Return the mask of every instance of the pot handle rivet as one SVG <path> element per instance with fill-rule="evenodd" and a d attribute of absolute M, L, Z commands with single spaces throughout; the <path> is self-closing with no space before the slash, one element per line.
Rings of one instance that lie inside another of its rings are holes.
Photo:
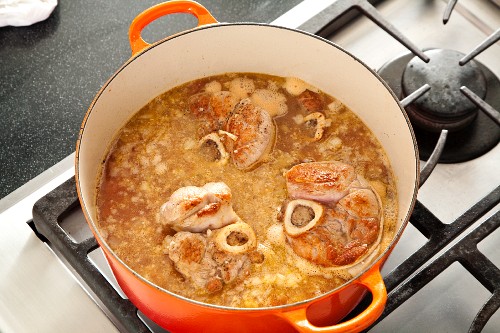
<path fill-rule="evenodd" d="M 332 333 L 349 332 L 359 332 L 371 326 L 380 316 L 384 310 L 387 299 L 387 292 L 380 271 L 380 265 L 376 264 L 355 282 L 366 287 L 372 294 L 372 302 L 366 309 L 355 317 L 349 320 L 332 326 L 320 327 L 315 326 L 309 322 L 306 315 L 307 307 L 301 307 L 295 310 L 284 312 L 280 314 L 300 332 L 328 332 Z"/>
<path fill-rule="evenodd" d="M 148 24 L 161 17 L 166 15 L 184 13 L 190 14 L 196 17 L 198 21 L 198 27 L 204 25 L 218 23 L 218 22 L 205 7 L 195 1 L 181 0 L 174 0 L 161 3 L 147 9 L 138 15 L 132 22 L 129 29 L 129 40 L 133 56 L 150 46 L 152 46 L 141 37 L 141 32 Z"/>

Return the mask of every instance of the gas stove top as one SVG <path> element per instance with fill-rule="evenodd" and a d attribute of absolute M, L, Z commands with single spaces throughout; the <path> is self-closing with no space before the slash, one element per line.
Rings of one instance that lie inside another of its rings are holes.
<path fill-rule="evenodd" d="M 496 332 L 500 326 L 500 252 L 496 244 L 500 243 L 500 149 L 498 142 L 500 127 L 488 113 L 488 106 L 498 111 L 500 103 L 497 81 L 500 76 L 500 46 L 496 42 L 500 25 L 500 9 L 493 1 L 462 0 L 449 2 L 440 0 L 426 1 L 395 0 L 379 1 L 351 0 L 331 0 L 327 1 L 303 1 L 272 23 L 318 34 L 336 43 L 380 73 L 402 100 L 406 95 L 405 90 L 418 90 L 420 82 L 409 88 L 401 87 L 402 75 L 411 61 L 423 67 L 432 54 L 429 50 L 452 50 L 459 53 L 462 60 L 490 37 L 494 41 L 473 60 L 479 68 L 486 68 L 486 81 L 494 82 L 483 95 L 472 87 L 474 95 L 479 95 L 487 103 L 486 111 L 474 109 L 474 116 L 465 116 L 475 127 L 479 121 L 488 125 L 476 130 L 445 128 L 448 132 L 442 135 L 442 126 L 432 130 L 415 126 L 421 157 L 427 160 L 440 136 L 446 136 L 440 161 L 419 191 L 417 204 L 407 227 L 382 271 L 389 294 L 386 309 L 377 323 L 367 331 L 374 332 L 400 331 L 411 332 Z M 29 332 L 36 327 L 45 332 L 60 326 L 62 331 L 78 331 L 165 332 L 134 309 L 119 289 L 85 222 L 77 200 L 73 177 L 73 156 L 69 156 L 30 184 L 31 193 L 2 213 L 0 227 L 0 264 L 8 274 L 0 274 L 0 331 Z M 419 95 L 403 102 L 408 109 L 436 90 L 425 85 Z M 479 145 L 481 151 L 455 157 L 463 150 L 470 151 L 471 145 Z M 486 143 L 470 144 L 479 136 L 486 137 Z M 355 311 L 361 311 L 369 301 L 369 296 Z"/>

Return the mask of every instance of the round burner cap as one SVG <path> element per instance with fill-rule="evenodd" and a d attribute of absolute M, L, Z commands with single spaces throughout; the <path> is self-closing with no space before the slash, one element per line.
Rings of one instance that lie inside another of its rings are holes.
<path fill-rule="evenodd" d="M 425 63 L 420 59 L 415 57 L 408 62 L 403 74 L 402 85 L 405 96 L 410 94 L 427 83 L 432 87 L 429 91 L 413 103 L 415 112 L 427 122 L 435 122 L 437 128 L 446 128 L 447 123 L 452 127 L 458 123 L 463 124 L 473 120 L 477 112 L 477 107 L 465 96 L 460 91 L 460 87 L 466 86 L 483 99 L 486 95 L 486 80 L 479 66 L 472 61 L 463 66 L 459 66 L 459 61 L 465 55 L 457 51 L 442 49 L 433 49 L 424 52 L 430 59 L 429 63 Z"/>

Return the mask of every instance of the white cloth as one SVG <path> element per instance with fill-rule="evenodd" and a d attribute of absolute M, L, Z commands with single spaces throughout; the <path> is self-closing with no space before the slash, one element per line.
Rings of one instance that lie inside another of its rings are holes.
<path fill-rule="evenodd" d="M 0 27 L 5 26 L 27 26 L 47 19 L 57 5 L 57 0 L 0 0 Z"/>

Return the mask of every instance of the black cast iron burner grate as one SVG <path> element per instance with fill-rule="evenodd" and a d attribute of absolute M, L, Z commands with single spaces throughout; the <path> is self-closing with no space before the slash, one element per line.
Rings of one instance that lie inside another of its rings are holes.
<path fill-rule="evenodd" d="M 440 274 L 454 262 L 460 262 L 492 295 L 477 314 L 470 327 L 468 332 L 480 332 L 494 313 L 500 308 L 500 269 L 479 251 L 477 247 L 478 243 L 496 230 L 500 225 L 500 215 L 498 211 L 458 242 L 410 279 L 405 281 L 408 277 L 419 269 L 428 260 L 442 249 L 482 216 L 500 202 L 500 185 L 477 203 L 451 224 L 444 224 L 418 201 L 409 220 L 428 240 L 424 245 L 390 273 L 384 279 L 388 293 L 388 299 L 384 312 L 375 324 L 379 322 Z"/>
<path fill-rule="evenodd" d="M 477 249 L 477 244 L 488 235 L 494 232 L 500 225 L 500 211 L 494 214 L 438 257 L 427 266 L 414 275 L 427 261 L 458 237 L 461 233 L 484 215 L 500 202 L 500 185 L 477 203 L 451 224 L 444 224 L 418 201 L 409 221 L 429 240 L 425 244 L 384 278 L 388 293 L 388 298 L 385 310 L 377 322 L 382 320 L 455 262 L 461 263 L 492 295 L 483 306 L 471 324 L 469 332 L 481 332 L 491 316 L 500 308 L 500 269 L 496 266 Z M 60 225 L 61 219 L 72 210 L 80 209 L 75 184 L 75 179 L 71 178 L 36 202 L 33 208 L 33 220 L 28 222 L 40 239 L 50 244 L 60 253 L 125 330 L 129 332 L 152 332 L 147 324 L 139 317 L 137 308 L 128 300 L 122 298 L 116 290 L 89 259 L 88 254 L 99 247 L 94 236 L 76 243 Z M 361 311 L 369 304 L 371 297 L 369 294 L 353 313 Z"/>
<path fill-rule="evenodd" d="M 152 332 L 144 322 L 138 317 L 138 309 L 127 299 L 122 298 L 116 290 L 106 279 L 98 269 L 89 259 L 88 254 L 99 247 L 95 238 L 91 237 L 79 242 L 74 241 L 60 225 L 61 219 L 72 210 L 80 206 L 76 190 L 75 179 L 71 178 L 36 202 L 33 208 L 33 220 L 29 223 L 37 235 L 42 241 L 50 243 L 64 258 L 79 275 L 106 308 L 122 326 L 128 332 Z"/>

